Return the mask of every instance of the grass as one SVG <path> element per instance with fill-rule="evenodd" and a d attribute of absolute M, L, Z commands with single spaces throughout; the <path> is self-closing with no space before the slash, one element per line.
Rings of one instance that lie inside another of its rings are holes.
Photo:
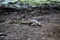
<path fill-rule="evenodd" d="M 33 5 L 35 5 L 47 3 L 49 4 L 50 3 L 60 3 L 60 0 L 18 0 L 21 2 L 27 3 Z"/>

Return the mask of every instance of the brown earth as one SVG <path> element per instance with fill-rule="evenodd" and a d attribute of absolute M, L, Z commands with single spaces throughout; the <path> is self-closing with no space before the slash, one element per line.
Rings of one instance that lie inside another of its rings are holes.
<path fill-rule="evenodd" d="M 44 9 L 41 13 L 40 10 L 36 10 L 29 12 L 25 11 L 15 12 L 9 12 L 9 14 L 6 12 L 4 12 L 4 15 L 0 15 L 0 31 L 6 34 L 6 36 L 2 37 L 0 40 L 60 40 L 60 11 L 55 11 L 57 10 L 53 11 L 54 10 L 46 11 L 48 10 L 44 11 Z M 19 24 L 13 23 L 9 23 L 7 22 L 11 20 L 13 20 L 11 21 L 18 20 L 16 21 L 21 20 L 23 19 L 26 20 L 32 19 L 37 20 L 43 24 L 42 26 L 32 26 L 25 24 Z M 7 23 L 5 23 L 6 21 Z M 6 13 L 8 14 L 5 14 Z"/>

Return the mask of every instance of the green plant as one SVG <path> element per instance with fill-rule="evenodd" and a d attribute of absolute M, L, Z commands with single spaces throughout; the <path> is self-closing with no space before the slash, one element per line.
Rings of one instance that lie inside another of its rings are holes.
<path fill-rule="evenodd" d="M 18 0 L 18 1 L 30 4 L 34 5 L 46 3 L 60 3 L 60 0 Z"/>

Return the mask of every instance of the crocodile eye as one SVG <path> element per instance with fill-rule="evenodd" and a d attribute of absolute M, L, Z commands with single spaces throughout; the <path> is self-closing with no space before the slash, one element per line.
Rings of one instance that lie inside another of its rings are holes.
<path fill-rule="evenodd" d="M 32 22 L 29 23 L 27 24 L 31 26 Z"/>

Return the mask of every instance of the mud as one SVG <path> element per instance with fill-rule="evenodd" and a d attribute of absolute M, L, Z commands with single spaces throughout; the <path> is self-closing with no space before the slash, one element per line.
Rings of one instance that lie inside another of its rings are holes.
<path fill-rule="evenodd" d="M 14 12 L 1 12 L 4 14 L 0 14 L 0 33 L 5 34 L 5 36 L 0 34 L 0 40 L 60 40 L 60 11 L 54 10 L 41 10 L 43 11 L 39 10 L 28 11 L 24 10 L 26 11 Z M 36 20 L 43 24 L 42 26 L 31 26 L 26 24 L 12 23 L 8 23 L 9 22 L 7 21 L 12 21 L 17 20 L 15 21 L 26 20 L 32 20 L 32 19 Z M 8 22 L 6 23 L 4 22 Z M 2 38 L 2 36 L 3 36 L 3 37 Z"/>

